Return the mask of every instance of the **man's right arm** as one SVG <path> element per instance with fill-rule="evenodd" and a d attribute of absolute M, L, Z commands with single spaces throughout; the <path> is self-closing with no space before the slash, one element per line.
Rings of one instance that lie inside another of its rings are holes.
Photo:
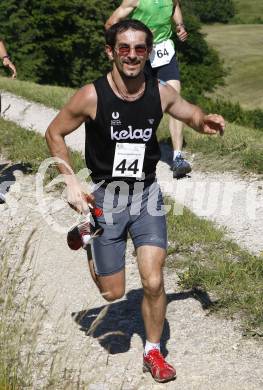
<path fill-rule="evenodd" d="M 80 212 L 85 212 L 88 206 L 84 195 L 80 185 L 71 167 L 70 159 L 68 149 L 64 140 L 65 136 L 71 133 L 79 127 L 84 122 L 90 118 L 95 119 L 97 103 L 97 96 L 93 83 L 84 87 L 74 94 L 70 100 L 62 109 L 51 123 L 46 132 L 46 140 L 52 156 L 60 159 L 61 163 L 57 164 L 58 169 L 64 176 L 65 182 L 67 186 L 67 194 L 68 202 L 76 208 Z"/>
<path fill-rule="evenodd" d="M 112 25 L 123 20 L 128 17 L 128 16 L 134 9 L 138 5 L 138 1 L 140 0 L 123 0 L 121 4 L 113 13 L 108 19 L 105 24 L 105 29 L 109 29 Z"/>
<path fill-rule="evenodd" d="M 176 25 L 176 32 L 178 37 L 180 41 L 184 42 L 187 39 L 188 35 L 188 34 L 185 29 L 184 23 L 179 1 L 174 1 L 175 7 L 173 17 L 173 19 Z"/>

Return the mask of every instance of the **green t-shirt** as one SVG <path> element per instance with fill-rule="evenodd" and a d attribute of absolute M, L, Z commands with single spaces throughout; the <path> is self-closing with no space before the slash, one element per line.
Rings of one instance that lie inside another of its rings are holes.
<path fill-rule="evenodd" d="M 172 34 L 172 18 L 174 8 L 174 4 L 173 0 L 139 0 L 138 6 L 134 10 L 131 15 L 131 18 L 139 20 L 145 24 L 152 31 L 154 38 L 154 43 L 159 43 L 164 41 L 170 38 Z"/>

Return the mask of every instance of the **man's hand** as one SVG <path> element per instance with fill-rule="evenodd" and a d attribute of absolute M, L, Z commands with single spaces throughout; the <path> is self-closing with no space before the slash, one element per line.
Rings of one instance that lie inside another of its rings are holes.
<path fill-rule="evenodd" d="M 94 196 L 89 194 L 85 194 L 82 189 L 81 185 L 78 181 L 76 177 L 71 175 L 65 175 L 65 179 L 67 186 L 67 201 L 70 207 L 72 208 L 79 213 L 83 214 L 87 214 L 88 210 L 89 212 L 89 207 L 93 208 L 95 204 L 94 201 Z"/>
<path fill-rule="evenodd" d="M 12 73 L 12 76 L 11 76 L 13 79 L 16 78 L 17 75 L 16 68 L 9 58 L 8 57 L 4 57 L 6 58 L 3 58 L 3 64 L 4 66 L 9 68 Z"/>
<path fill-rule="evenodd" d="M 209 115 L 205 115 L 203 119 L 203 127 L 202 132 L 205 134 L 209 134 L 211 135 L 219 133 L 222 136 L 224 134 L 225 124 L 224 118 L 220 115 L 214 114 L 207 114 Z"/>
<path fill-rule="evenodd" d="M 176 27 L 176 31 L 178 39 L 183 42 L 187 40 L 188 34 L 186 30 L 185 31 L 185 26 L 182 24 L 178 24 Z"/>

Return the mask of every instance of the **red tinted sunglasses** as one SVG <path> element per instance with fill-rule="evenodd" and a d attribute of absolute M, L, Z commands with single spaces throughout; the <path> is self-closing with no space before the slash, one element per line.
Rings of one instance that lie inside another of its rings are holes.
<path fill-rule="evenodd" d="M 128 56 L 130 52 L 132 49 L 130 46 L 126 45 L 125 46 L 121 46 L 117 48 L 114 49 L 119 56 L 124 56 L 124 57 Z M 145 56 L 145 55 L 148 51 L 148 50 L 147 46 L 143 45 L 138 45 L 134 47 L 135 52 L 137 56 Z"/>

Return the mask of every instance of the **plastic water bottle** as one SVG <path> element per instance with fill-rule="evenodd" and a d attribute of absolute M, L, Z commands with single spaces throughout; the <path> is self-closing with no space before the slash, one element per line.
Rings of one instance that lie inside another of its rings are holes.
<path fill-rule="evenodd" d="M 103 228 L 99 224 L 97 218 L 104 214 L 101 208 L 96 207 L 92 207 L 94 208 L 90 208 L 90 213 L 85 219 L 85 220 L 80 223 L 69 231 L 67 235 L 67 243 L 69 247 L 73 250 L 77 250 L 82 247 L 82 248 L 86 249 L 87 245 L 91 242 L 91 240 L 103 234 Z M 90 215 L 92 216 L 93 222 L 90 221 Z"/>

